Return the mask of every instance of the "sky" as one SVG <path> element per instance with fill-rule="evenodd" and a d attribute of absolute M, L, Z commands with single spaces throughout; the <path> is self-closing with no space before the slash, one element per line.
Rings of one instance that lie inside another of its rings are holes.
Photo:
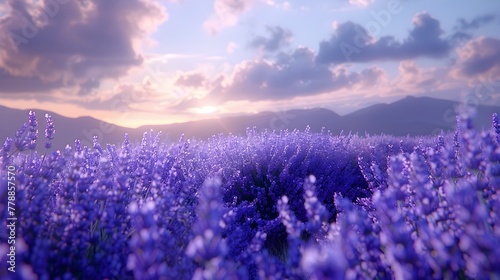
<path fill-rule="evenodd" d="M 377 103 L 389 103 L 408 96 L 426 96 L 477 104 L 500 105 L 500 0 L 317 0 L 106 0 L 7 0 L 0 2 L 0 104 L 11 108 L 48 110 L 69 117 L 89 116 L 125 127 L 136 127 L 148 124 L 164 124 L 269 111 L 281 111 L 322 107 L 343 115 Z"/>

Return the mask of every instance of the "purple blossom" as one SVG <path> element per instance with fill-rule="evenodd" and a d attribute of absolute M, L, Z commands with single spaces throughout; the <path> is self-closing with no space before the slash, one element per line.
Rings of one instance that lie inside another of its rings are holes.
<path fill-rule="evenodd" d="M 496 135 L 496 139 L 498 140 L 500 136 L 500 124 L 498 118 L 498 114 L 496 113 L 495 112 L 492 116 L 492 128 L 494 132 Z"/>
<path fill-rule="evenodd" d="M 28 127 L 28 123 L 24 123 L 21 128 L 17 131 L 16 131 L 14 140 L 15 142 L 15 146 L 17 151 L 23 151 L 27 148 L 29 143 L 27 139 L 25 139 L 26 137 L 25 133 Z"/>
<path fill-rule="evenodd" d="M 148 131 L 140 143 L 133 143 L 126 134 L 122 145 L 102 144 L 95 137 L 92 147 L 82 147 L 79 140 L 63 149 L 40 157 L 36 152 L 22 153 L 36 146 L 37 122 L 34 112 L 30 112 L 28 121 L 12 137 L 6 139 L 0 151 L 3 168 L 15 169 L 15 176 L 6 172 L 0 172 L 0 208 L 2 221 L 7 221 L 8 185 L 16 184 L 16 216 L 23 222 L 18 224 L 18 275 L 7 274 L 7 246 L 0 246 L 0 278 L 79 279 L 446 279 L 491 279 L 500 274 L 500 151 L 497 116 L 493 116 L 491 130 L 476 132 L 468 115 L 460 115 L 456 133 L 416 138 L 409 137 L 340 135 L 296 131 L 262 132 L 248 128 L 246 136 L 216 135 L 205 141 L 181 137 L 178 141 L 161 140 L 161 134 Z M 51 117 L 46 114 L 45 148 L 49 149 L 55 130 Z M 7 232 L 3 230 L 0 237 L 7 241 Z"/>
<path fill-rule="evenodd" d="M 45 134 L 45 138 L 47 139 L 44 144 L 44 147 L 47 149 L 51 148 L 52 146 L 51 140 L 54 139 L 55 131 L 55 126 L 53 122 L 52 118 L 49 114 L 45 114 L 46 124 Z"/>
<path fill-rule="evenodd" d="M 31 111 L 29 113 L 29 129 L 27 137 L 29 142 L 28 147 L 30 150 L 34 150 L 36 147 L 36 141 L 38 137 L 38 131 L 37 129 L 38 123 L 35 112 Z"/>
<path fill-rule="evenodd" d="M 11 151 L 13 146 L 13 142 L 14 142 L 12 138 L 8 137 L 7 137 L 1 149 L 0 150 L 0 157 L 5 158 L 8 156 Z"/>

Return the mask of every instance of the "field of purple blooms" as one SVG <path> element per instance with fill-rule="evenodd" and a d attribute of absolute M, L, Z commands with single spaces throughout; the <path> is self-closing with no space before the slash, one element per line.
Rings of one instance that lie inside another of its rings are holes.
<path fill-rule="evenodd" d="M 0 250 L 0 279 L 500 279 L 500 126 L 494 114 L 492 129 L 483 132 L 474 130 L 469 117 L 459 117 L 456 132 L 433 137 L 418 138 L 383 136 L 333 135 L 328 132 L 314 133 L 307 131 L 258 132 L 248 128 L 246 136 L 217 135 L 205 141 L 182 138 L 175 142 L 162 140 L 161 134 L 145 133 L 141 143 L 132 144 L 126 134 L 121 147 L 101 144 L 95 139 L 92 147 L 82 147 L 79 141 L 61 151 L 51 151 L 51 142 L 56 130 L 50 116 L 46 115 L 45 138 L 38 137 L 38 123 L 34 112 L 30 112 L 28 122 L 11 138 L 7 138 L 0 151 L 0 213 L 2 222 Z M 15 181 L 15 215 L 17 222 L 15 233 L 15 273 L 10 272 L 7 218 L 8 184 Z M 35 150 L 40 141 L 48 151 L 39 155 Z"/>

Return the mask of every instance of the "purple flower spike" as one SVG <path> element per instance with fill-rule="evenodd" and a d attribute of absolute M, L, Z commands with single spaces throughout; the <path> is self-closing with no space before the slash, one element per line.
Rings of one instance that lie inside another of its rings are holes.
<path fill-rule="evenodd" d="M 45 136 L 46 140 L 44 146 L 47 149 L 51 148 L 52 146 L 51 140 L 54 138 L 55 130 L 55 126 L 53 122 L 52 118 L 49 114 L 45 114 L 46 123 Z"/>
<path fill-rule="evenodd" d="M 495 133 L 497 140 L 497 142 L 500 142 L 500 124 L 498 118 L 498 114 L 496 113 L 495 112 L 492 116 L 492 128 Z"/>
<path fill-rule="evenodd" d="M 13 144 L 13 139 L 9 137 L 7 137 L 1 149 L 0 150 L 0 157 L 7 156 L 10 151 L 11 151 Z"/>
<path fill-rule="evenodd" d="M 36 147 L 36 141 L 38 137 L 38 129 L 37 131 L 38 121 L 36 120 L 36 116 L 35 112 L 31 111 L 29 113 L 29 123 L 28 140 L 29 142 L 28 147 L 30 150 L 34 150 Z"/>

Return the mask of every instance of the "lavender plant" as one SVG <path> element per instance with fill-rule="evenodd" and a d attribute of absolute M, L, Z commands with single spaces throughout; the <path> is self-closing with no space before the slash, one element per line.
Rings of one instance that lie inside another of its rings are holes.
<path fill-rule="evenodd" d="M 0 152 L 0 213 L 6 229 L 8 166 L 16 166 L 16 216 L 20 222 L 16 231 L 16 273 L 7 270 L 7 244 L 0 244 L 0 279 L 500 279 L 500 149 L 498 116 L 492 116 L 492 129 L 485 131 L 475 131 L 467 114 L 459 116 L 455 133 L 419 138 L 408 137 L 341 135 L 303 131 L 257 132 L 250 127 L 245 136 L 216 135 L 205 141 L 181 138 L 174 142 L 161 139 L 162 133 L 145 132 L 141 142 L 134 145 L 126 134 L 121 147 L 100 143 L 98 138 L 93 139 L 92 147 L 82 147 L 79 140 L 63 149 L 49 152 L 56 128 L 51 117 L 46 115 L 44 154 L 39 156 L 36 151 L 38 124 L 35 113 L 30 111 L 27 122 L 12 137 L 5 140 Z M 7 240 L 9 232 L 0 231 L 0 239 Z"/>

